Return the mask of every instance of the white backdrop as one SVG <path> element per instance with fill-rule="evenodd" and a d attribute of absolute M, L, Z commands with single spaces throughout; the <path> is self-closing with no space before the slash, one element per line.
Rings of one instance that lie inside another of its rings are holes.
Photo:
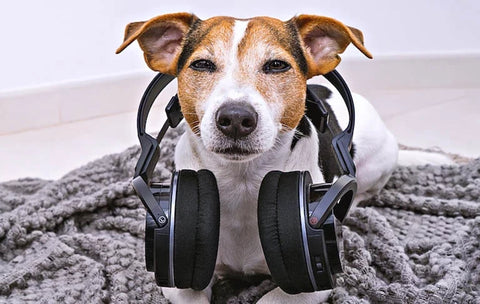
<path fill-rule="evenodd" d="M 2 1 L 0 8 L 1 45 L 0 52 L 0 92 L 59 83 L 67 81 L 85 80 L 112 75 L 123 74 L 146 69 L 137 45 L 132 46 L 119 56 L 113 53 L 122 40 L 124 27 L 128 22 L 144 20 L 160 14 L 181 11 L 193 12 L 203 19 L 216 15 L 230 15 L 238 17 L 249 17 L 259 15 L 267 15 L 287 19 L 296 14 L 307 13 L 334 17 L 363 31 L 368 49 L 376 56 L 389 56 L 399 54 L 459 54 L 480 54 L 480 0 L 441 0 L 433 1 L 411 0 L 392 1 L 356 0 L 281 0 L 264 2 L 257 0 L 234 1 L 230 0 L 188 0 L 161 1 L 149 0 L 138 1 L 120 0 L 93 0 L 71 1 L 60 0 L 30 1 L 18 0 L 14 1 Z M 351 47 L 343 57 L 362 56 Z"/>

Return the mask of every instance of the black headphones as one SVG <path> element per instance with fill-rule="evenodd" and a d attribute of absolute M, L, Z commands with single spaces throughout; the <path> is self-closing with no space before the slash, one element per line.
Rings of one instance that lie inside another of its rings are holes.
<path fill-rule="evenodd" d="M 329 289 L 335 286 L 334 274 L 342 272 L 342 223 L 348 212 L 356 192 L 355 166 L 350 154 L 355 118 L 353 101 L 347 84 L 336 70 L 323 76 L 335 86 L 342 96 L 349 112 L 349 123 L 346 129 L 333 137 L 332 147 L 342 175 L 333 183 L 313 184 L 309 171 L 282 172 L 273 170 L 265 176 L 260 187 L 258 201 L 258 224 L 262 248 L 273 279 L 284 291 L 291 294 Z M 144 93 L 138 110 L 137 131 L 141 146 L 141 154 L 136 166 L 133 187 L 147 210 L 145 240 L 146 269 L 155 273 L 156 284 L 162 286 L 203 290 L 210 282 L 214 271 L 218 247 L 220 214 L 218 189 L 215 177 L 209 170 L 182 170 L 173 172 L 170 184 L 149 183 L 159 157 L 161 140 L 169 127 L 175 128 L 183 118 L 177 96 L 172 97 L 166 108 L 167 119 L 156 138 L 146 133 L 145 128 L 148 114 L 157 96 L 175 77 L 159 73 L 152 81 Z M 332 132 L 328 123 L 328 112 L 309 84 L 307 89 L 306 114 L 315 124 L 319 132 Z"/>

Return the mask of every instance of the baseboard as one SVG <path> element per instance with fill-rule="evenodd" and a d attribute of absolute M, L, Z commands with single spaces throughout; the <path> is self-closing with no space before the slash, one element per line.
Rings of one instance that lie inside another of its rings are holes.
<path fill-rule="evenodd" d="M 408 55 L 382 56 L 376 57 L 372 60 L 360 58 L 350 58 L 343 61 L 338 68 L 351 87 L 358 91 L 385 90 L 444 89 L 480 88 L 480 77 L 478 77 L 478 72 L 480 68 L 480 54 L 448 54 L 426 55 Z"/>
<path fill-rule="evenodd" d="M 103 77 L 83 81 L 63 83 L 37 88 L 30 88 L 9 92 L 0 92 L 0 135 L 8 134 L 99 117 L 134 111 L 138 106 L 139 99 L 152 77 L 152 72 L 135 72 L 128 74 Z M 446 55 L 420 55 L 382 56 L 371 60 L 360 58 L 345 58 L 338 69 L 353 89 L 361 93 L 365 91 L 380 90 L 407 90 L 433 88 L 480 88 L 480 78 L 477 74 L 480 69 L 480 54 L 461 55 L 453 54 Z M 175 85 L 171 85 L 165 93 L 165 100 L 175 92 Z"/>
<path fill-rule="evenodd" d="M 100 77 L 98 78 L 57 84 L 8 92 L 0 92 L 0 135 L 10 134 L 28 130 L 58 125 L 105 116 L 134 111 L 138 108 L 140 98 L 154 74 L 150 72 L 135 72 L 128 74 Z M 174 94 L 176 85 L 171 85 L 164 94 Z"/>

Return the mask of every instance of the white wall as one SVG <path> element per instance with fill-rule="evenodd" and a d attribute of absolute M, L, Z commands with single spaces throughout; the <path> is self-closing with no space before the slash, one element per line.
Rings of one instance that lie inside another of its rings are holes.
<path fill-rule="evenodd" d="M 94 0 L 70 1 L 60 0 L 30 1 L 19 0 L 15 1 L 3 1 L 0 7 L 1 46 L 0 53 L 0 92 L 72 81 L 89 79 L 110 75 L 124 74 L 146 69 L 137 46 L 130 47 L 119 56 L 113 53 L 122 40 L 124 26 L 131 21 L 145 20 L 159 14 L 181 11 L 194 12 L 202 19 L 217 15 L 230 15 L 240 17 L 248 17 L 258 15 L 268 15 L 286 19 L 300 13 L 307 13 L 331 16 L 360 29 L 364 32 L 368 49 L 377 57 L 399 54 L 480 54 L 480 0 L 441 0 L 433 1 L 411 0 L 392 1 L 354 0 L 281 0 L 264 2 L 257 0 L 207 0 L 203 1 L 185 0 L 164 1 Z M 352 48 L 343 57 L 355 57 L 361 55 Z"/>

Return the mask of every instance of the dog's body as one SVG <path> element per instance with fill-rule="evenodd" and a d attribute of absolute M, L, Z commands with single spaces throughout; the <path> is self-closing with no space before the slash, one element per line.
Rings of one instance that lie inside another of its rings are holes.
<path fill-rule="evenodd" d="M 319 148 L 330 149 L 330 147 L 319 147 L 318 133 L 311 121 L 307 119 L 310 132 L 309 136 L 301 136 L 291 150 L 292 142 L 298 130 L 285 135 L 275 148 L 248 162 L 233 162 L 220 160 L 206 150 L 200 139 L 190 129 L 182 136 L 176 150 L 175 157 L 176 169 L 197 169 L 206 168 L 211 170 L 217 178 L 221 204 L 220 235 L 216 272 L 217 276 L 226 276 L 230 273 L 265 274 L 269 273 L 265 260 L 259 238 L 257 220 L 257 201 L 260 184 L 266 173 L 273 170 L 287 171 L 306 170 L 310 172 L 315 183 L 325 182 L 325 178 L 319 165 Z M 357 116 L 353 141 L 355 149 L 354 158 L 357 168 L 358 193 L 355 202 L 362 200 L 376 193 L 383 187 L 394 168 L 397 160 L 397 145 L 394 137 L 385 127 L 378 115 L 366 99 L 354 94 L 354 99 Z M 340 126 L 344 128 L 348 122 L 348 118 L 342 97 L 337 93 L 333 93 L 331 98 L 326 101 L 337 111 L 337 117 Z M 281 303 L 280 298 L 284 295 L 286 301 L 296 301 L 279 289 L 264 299 L 265 303 Z M 321 291 L 316 298 L 312 295 L 302 295 L 316 303 L 329 294 Z M 176 290 L 171 295 L 173 299 L 181 294 L 173 295 L 181 290 Z M 193 295 L 188 291 L 188 296 Z"/>
<path fill-rule="evenodd" d="M 338 54 L 351 42 L 365 54 L 371 56 L 363 46 L 361 32 L 328 18 L 302 15 L 285 22 L 265 17 L 243 20 L 221 17 L 201 21 L 191 14 L 174 14 L 157 17 L 147 22 L 129 24 L 125 41 L 119 51 L 138 38 L 148 64 L 152 69 L 178 76 L 178 94 L 184 115 L 189 127 L 178 143 L 175 155 L 176 169 L 208 169 L 213 172 L 217 180 L 220 198 L 220 234 L 215 276 L 226 276 L 231 272 L 247 274 L 269 274 L 260 242 L 257 221 L 257 202 L 260 184 L 266 173 L 273 170 L 289 171 L 304 170 L 309 171 L 314 183 L 331 182 L 337 174 L 328 136 L 321 134 L 305 115 L 306 79 L 331 71 L 339 62 Z M 386 182 L 397 162 L 397 143 L 371 105 L 362 96 L 354 95 L 356 115 L 353 156 L 357 169 L 358 191 L 356 202 L 378 192 Z M 289 295 L 276 288 L 261 299 L 258 303 L 317 303 L 327 297 L 329 291 Z M 344 129 L 348 122 L 348 116 L 342 99 L 336 91 L 318 87 L 321 97 L 331 106 L 330 123 L 335 125 L 334 130 Z M 211 285 L 204 292 L 187 289 L 163 288 L 164 295 L 174 303 L 209 303 Z"/>

